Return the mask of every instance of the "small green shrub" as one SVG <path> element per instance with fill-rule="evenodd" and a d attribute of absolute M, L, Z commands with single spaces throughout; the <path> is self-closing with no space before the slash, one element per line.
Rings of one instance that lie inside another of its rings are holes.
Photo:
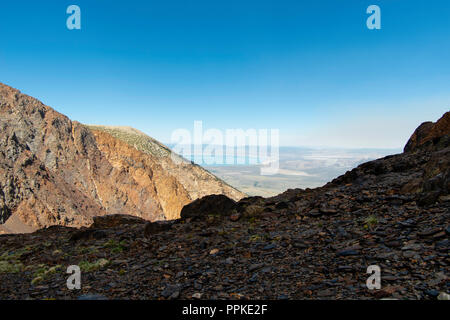
<path fill-rule="evenodd" d="M 106 248 L 110 249 L 111 254 L 115 254 L 120 253 L 124 251 L 128 244 L 127 241 L 123 240 L 119 242 L 113 239 L 111 239 L 104 244 L 103 247 Z"/>
<path fill-rule="evenodd" d="M 371 215 L 365 219 L 364 223 L 365 223 L 364 227 L 367 228 L 372 228 L 378 224 L 378 220 L 375 215 Z"/>
<path fill-rule="evenodd" d="M 21 272 L 23 268 L 23 264 L 19 262 L 12 262 L 4 261 L 0 260 L 0 274 L 3 273 L 17 273 Z"/>
<path fill-rule="evenodd" d="M 86 261 L 82 261 L 78 264 L 81 270 L 85 272 L 89 272 L 98 270 L 106 266 L 110 263 L 107 259 L 102 258 L 93 263 Z"/>

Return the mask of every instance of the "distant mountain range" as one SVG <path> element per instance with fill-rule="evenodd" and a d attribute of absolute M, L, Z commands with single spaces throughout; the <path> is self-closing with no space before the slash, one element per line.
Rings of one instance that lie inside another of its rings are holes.
<path fill-rule="evenodd" d="M 0 233 L 28 232 L 53 225 L 78 227 L 91 225 L 93 216 L 119 213 L 132 215 L 153 221 L 177 219 L 183 206 L 200 197 L 212 194 L 223 194 L 238 201 L 245 195 L 201 167 L 172 154 L 169 148 L 139 131 L 129 127 L 113 127 L 86 125 L 73 121 L 37 100 L 6 85 L 0 83 L 0 125 L 1 129 L 0 144 Z"/>

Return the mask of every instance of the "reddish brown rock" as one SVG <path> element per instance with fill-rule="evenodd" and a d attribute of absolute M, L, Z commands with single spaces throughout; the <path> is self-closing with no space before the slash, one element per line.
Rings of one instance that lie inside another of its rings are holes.
<path fill-rule="evenodd" d="M 417 149 L 432 148 L 436 146 L 447 147 L 450 143 L 450 112 L 446 112 L 436 123 L 430 122 L 425 122 L 420 125 L 415 131 L 405 146 L 404 152 L 413 152 L 419 150 Z"/>
<path fill-rule="evenodd" d="M 15 221 L 1 228 L 0 233 L 24 232 L 54 225 L 78 227 L 91 225 L 95 216 L 122 213 L 133 215 L 150 221 L 175 219 L 179 217 L 182 207 L 201 196 L 214 193 L 222 193 L 239 200 L 244 195 L 200 167 L 184 162 L 180 163 L 173 161 L 169 150 L 155 141 L 155 152 L 145 152 L 133 144 L 114 136 L 114 131 L 122 134 L 123 130 L 108 131 L 101 127 L 91 128 L 71 120 L 35 99 L 0 83 L 0 127 L 2 134 L 0 138 L 0 224 L 5 223 L 12 215 Z M 149 137 L 135 133 L 141 139 L 154 141 Z M 167 150 L 164 154 L 157 153 L 161 150 Z"/>

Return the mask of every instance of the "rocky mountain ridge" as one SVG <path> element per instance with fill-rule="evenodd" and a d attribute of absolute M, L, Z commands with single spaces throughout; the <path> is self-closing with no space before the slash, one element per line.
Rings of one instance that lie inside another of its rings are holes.
<path fill-rule="evenodd" d="M 245 195 L 228 185 L 205 170 L 186 161 L 176 164 L 161 143 L 154 145 L 166 155 L 147 153 L 141 151 L 126 141 L 115 137 L 100 127 L 91 128 L 70 119 L 37 100 L 1 83 L 0 85 L 0 127 L 2 131 L 0 138 L 0 224 L 0 232 L 26 232 L 53 225 L 59 225 L 75 227 L 90 226 L 93 216 L 122 213 L 134 215 L 150 221 L 177 219 L 183 206 L 199 197 L 216 193 L 223 193 L 237 200 Z M 146 139 L 156 141 L 148 137 Z"/>
<path fill-rule="evenodd" d="M 450 290 L 449 271 L 450 228 L 449 163 L 450 156 L 448 114 L 447 112 L 436 124 L 422 125 L 412 136 L 403 153 L 365 163 L 320 188 L 312 189 L 292 189 L 272 198 L 252 197 L 235 201 L 223 195 L 211 195 L 198 199 L 183 207 L 180 220 L 148 223 L 137 217 L 110 215 L 94 218 L 94 223 L 88 228 L 50 227 L 31 234 L 0 236 L 0 248 L 4 253 L 0 258 L 1 299 L 9 299 L 268 299 L 447 299 Z M 82 271 L 83 282 L 80 290 L 67 290 L 65 266 L 78 264 Z M 372 264 L 381 268 L 381 288 L 372 290 L 366 287 L 367 269 Z"/>

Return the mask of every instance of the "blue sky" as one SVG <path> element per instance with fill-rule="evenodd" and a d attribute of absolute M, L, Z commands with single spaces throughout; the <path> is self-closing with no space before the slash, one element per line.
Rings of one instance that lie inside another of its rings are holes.
<path fill-rule="evenodd" d="M 193 120 L 202 120 L 204 128 L 231 129 L 235 128 L 280 129 L 281 145 L 401 148 L 417 125 L 426 120 L 437 120 L 450 106 L 450 2 L 446 0 L 415 1 L 405 0 L 337 1 L 333 0 L 297 1 L 272 0 L 180 1 L 108 1 L 104 0 L 42 1 L 6 1 L 0 8 L 0 81 L 38 98 L 73 119 L 85 123 L 133 126 L 168 144 L 172 131 L 178 128 L 193 130 Z M 368 30 L 366 26 L 366 8 L 373 3 L 381 7 L 382 30 Z M 82 30 L 66 29 L 66 7 L 76 3 L 81 9 Z"/>

